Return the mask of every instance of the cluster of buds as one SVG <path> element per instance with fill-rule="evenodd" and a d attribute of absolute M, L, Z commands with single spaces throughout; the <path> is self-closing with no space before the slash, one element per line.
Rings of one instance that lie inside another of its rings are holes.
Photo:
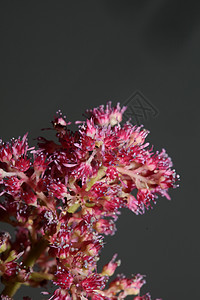
<path fill-rule="evenodd" d="M 126 207 L 136 214 L 142 214 L 147 209 L 151 208 L 158 195 L 164 196 L 169 200 L 168 189 L 177 186 L 178 176 L 172 168 L 172 162 L 164 150 L 154 153 L 145 140 L 148 132 L 140 126 L 133 126 L 129 121 L 121 126 L 122 116 L 127 107 L 120 108 L 119 104 L 114 108 L 109 101 L 106 107 L 102 106 L 86 111 L 86 121 L 77 121 L 78 131 L 72 132 L 68 127 L 69 123 L 59 110 L 52 124 L 56 133 L 57 141 L 48 140 L 43 137 L 38 137 L 38 149 L 28 147 L 27 134 L 22 138 L 13 139 L 8 143 L 1 142 L 0 149 L 0 194 L 2 199 L 0 203 L 0 221 L 10 224 L 16 228 L 16 234 L 14 242 L 8 233 L 4 232 L 0 233 L 0 273 L 2 282 L 5 286 L 0 299 L 12 299 L 19 287 L 23 284 L 35 287 L 45 287 L 49 280 L 54 284 L 55 289 L 52 295 L 44 291 L 49 299 L 58 300 L 68 300 L 72 299 L 83 300 L 112 300 L 123 299 L 130 295 L 136 300 L 151 300 L 150 293 L 141 297 L 140 290 L 145 282 L 144 276 L 137 274 L 128 279 L 122 274 L 109 281 L 120 261 L 116 261 L 116 255 L 97 273 L 97 264 L 101 250 L 104 244 L 104 235 L 113 235 L 116 230 L 115 223 L 120 213 L 120 208 Z M 131 193 L 134 189 L 137 193 L 135 198 Z"/>

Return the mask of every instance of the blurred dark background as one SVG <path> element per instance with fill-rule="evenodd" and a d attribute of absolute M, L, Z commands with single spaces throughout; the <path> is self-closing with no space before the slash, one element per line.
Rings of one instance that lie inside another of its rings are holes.
<path fill-rule="evenodd" d="M 154 145 L 154 149 L 160 150 L 164 147 L 172 158 L 177 171 L 181 176 L 180 188 L 170 192 L 172 202 L 160 197 L 154 209 L 139 217 L 124 209 L 117 223 L 118 230 L 115 236 L 106 238 L 106 245 L 102 252 L 102 263 L 107 263 L 116 251 L 122 263 L 117 272 L 129 275 L 136 273 L 146 274 L 147 284 L 142 288 L 143 293 L 150 291 L 153 299 L 159 297 L 165 300 L 175 300 L 198 299 L 199 269 L 199 202 L 198 172 L 199 162 L 199 136 L 200 62 L 200 1 L 157 0 L 121 1 L 117 0 L 91 1 L 0 1 L 0 137 L 5 141 L 23 134 L 29 131 L 29 144 L 35 145 L 34 138 L 41 134 L 41 128 L 48 127 L 56 111 L 60 109 L 67 115 L 67 119 L 73 121 L 83 119 L 82 114 L 85 110 L 99 105 L 111 100 L 114 106 L 119 101 L 122 105 L 138 90 L 147 100 L 148 104 L 153 106 L 157 112 L 156 116 L 150 113 L 147 119 L 142 110 L 140 120 L 151 133 L 147 139 Z M 40 292 L 25 288 L 16 295 L 15 299 L 22 299 L 22 295 L 32 295 L 32 299 L 44 299 Z M 7 225 L 1 224 L 1 230 Z M 134 104 L 129 100 L 129 107 Z"/>

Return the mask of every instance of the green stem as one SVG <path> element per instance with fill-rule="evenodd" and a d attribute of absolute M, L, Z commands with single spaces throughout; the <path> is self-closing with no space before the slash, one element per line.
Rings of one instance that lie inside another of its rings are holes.
<path fill-rule="evenodd" d="M 34 246 L 31 249 L 28 255 L 24 261 L 24 265 L 27 267 L 34 267 L 32 266 L 36 263 L 35 262 L 48 246 L 48 241 L 42 238 L 37 242 L 36 242 Z M 20 282 L 16 281 L 11 283 L 5 284 L 4 290 L 2 291 L 2 295 L 6 295 L 12 298 L 20 287 L 22 283 L 23 282 Z M 17 281 L 17 276 L 16 279 Z"/>
<path fill-rule="evenodd" d="M 37 282 L 39 282 L 45 280 L 52 280 L 54 279 L 54 275 L 46 273 L 34 272 L 32 274 L 31 272 L 30 279 L 31 279 Z"/>
<path fill-rule="evenodd" d="M 20 287 L 21 285 L 21 283 L 19 282 L 14 282 L 14 283 L 6 285 L 3 291 L 2 290 L 2 295 L 3 295 L 7 296 L 6 295 L 10 297 L 13 297 L 14 295 Z"/>
<path fill-rule="evenodd" d="M 46 248 L 47 248 L 48 244 L 48 241 L 45 239 L 42 238 L 33 246 L 28 255 L 24 261 L 24 265 L 27 267 L 33 267 L 33 266 L 35 262 Z"/>

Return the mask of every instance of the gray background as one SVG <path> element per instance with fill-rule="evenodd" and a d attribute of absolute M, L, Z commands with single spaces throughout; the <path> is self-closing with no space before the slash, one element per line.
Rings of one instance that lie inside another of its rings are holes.
<path fill-rule="evenodd" d="M 117 252 L 122 264 L 118 271 L 126 274 L 139 273 L 147 275 L 147 283 L 142 292 L 150 291 L 153 297 L 161 297 L 165 300 L 174 300 L 199 299 L 198 285 L 199 281 L 199 230 L 197 235 L 199 210 L 198 161 L 199 150 L 197 146 L 199 130 L 198 126 L 200 89 L 200 3 L 196 1 L 157 0 L 121 1 L 7 1 L 0 1 L 0 135 L 5 141 L 23 134 L 28 131 L 30 144 L 35 144 L 34 138 L 41 134 L 40 128 L 48 127 L 57 110 L 61 109 L 70 121 L 83 119 L 82 114 L 85 110 L 105 103 L 111 99 L 113 104 L 122 103 L 135 91 L 139 89 L 160 113 L 156 117 L 150 117 L 142 122 L 151 132 L 148 139 L 158 151 L 164 147 L 172 158 L 177 171 L 181 176 L 180 188 L 170 192 L 172 202 L 160 197 L 154 209 L 141 216 L 136 216 L 127 210 L 123 210 L 117 225 L 118 230 L 115 236 L 106 238 L 106 244 L 102 254 L 102 261 L 106 262 Z M 22 299 L 22 295 L 32 295 L 33 299 L 43 299 L 38 291 L 25 289 L 16 295 L 15 299 Z M 6 226 L 1 224 L 2 230 Z"/>

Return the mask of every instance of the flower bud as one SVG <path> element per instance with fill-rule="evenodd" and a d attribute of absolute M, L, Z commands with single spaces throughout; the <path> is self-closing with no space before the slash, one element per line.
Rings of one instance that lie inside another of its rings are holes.
<path fill-rule="evenodd" d="M 114 273 L 117 267 L 120 266 L 121 262 L 120 260 L 116 261 L 115 260 L 117 256 L 117 254 L 115 254 L 110 262 L 104 266 L 101 274 L 104 276 L 106 275 L 108 276 L 112 276 Z"/>

